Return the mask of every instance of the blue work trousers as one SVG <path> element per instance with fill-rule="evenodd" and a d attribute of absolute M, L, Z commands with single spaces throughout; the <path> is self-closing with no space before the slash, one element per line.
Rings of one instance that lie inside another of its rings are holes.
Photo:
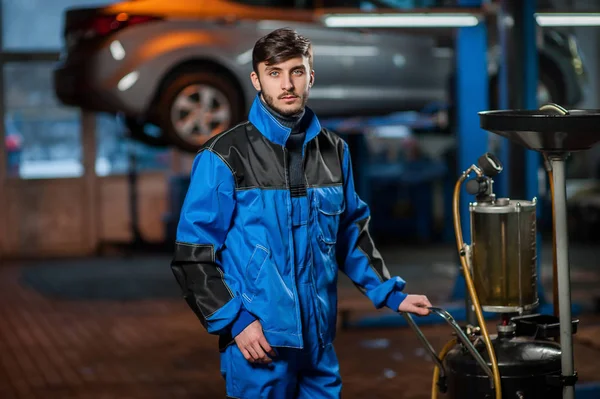
<path fill-rule="evenodd" d="M 307 197 L 292 198 L 294 251 L 297 290 L 300 304 L 304 349 L 280 347 L 273 348 L 277 353 L 270 364 L 251 363 L 245 359 L 236 344 L 229 345 L 221 355 L 221 373 L 226 381 L 227 398 L 252 399 L 293 399 L 320 399 L 341 398 L 341 380 L 338 361 L 333 345 L 321 346 L 317 329 L 318 318 L 317 301 L 311 274 L 313 265 L 307 223 L 309 208 Z"/>

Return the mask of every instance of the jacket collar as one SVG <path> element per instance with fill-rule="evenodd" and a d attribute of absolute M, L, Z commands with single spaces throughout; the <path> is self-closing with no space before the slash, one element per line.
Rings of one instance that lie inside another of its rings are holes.
<path fill-rule="evenodd" d="M 260 92 L 254 100 L 250 110 L 248 119 L 265 137 L 274 143 L 281 145 L 285 145 L 291 132 L 291 128 L 286 127 L 279 123 L 265 107 L 259 98 Z M 316 137 L 321 130 L 321 126 L 317 117 L 310 108 L 305 107 L 305 118 L 310 118 L 310 122 L 306 131 L 305 143 Z"/>

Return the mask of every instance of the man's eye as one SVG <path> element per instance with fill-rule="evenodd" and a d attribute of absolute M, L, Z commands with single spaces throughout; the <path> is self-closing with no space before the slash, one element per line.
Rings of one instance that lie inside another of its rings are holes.
<path fill-rule="evenodd" d="M 273 70 L 270 74 L 270 76 L 276 77 L 278 74 L 278 72 L 274 71 Z"/>
<path fill-rule="evenodd" d="M 299 76 L 303 74 L 303 71 L 301 70 L 296 70 L 293 72 L 294 74 Z"/>

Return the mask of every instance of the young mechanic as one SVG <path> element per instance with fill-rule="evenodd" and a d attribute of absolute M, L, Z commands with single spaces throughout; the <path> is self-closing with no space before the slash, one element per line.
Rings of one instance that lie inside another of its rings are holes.
<path fill-rule="evenodd" d="M 400 277 L 391 277 L 369 234 L 370 210 L 355 192 L 348 146 L 342 139 L 321 126 L 317 117 L 306 105 L 315 77 L 310 40 L 289 29 L 278 29 L 258 40 L 253 50 L 253 71 L 249 77 L 258 93 L 250 109 L 248 120 L 210 139 L 201 149 L 193 163 L 190 186 L 182 210 L 178 227 L 176 248 L 171 267 L 189 305 L 209 332 L 220 336 L 221 368 L 229 398 L 339 398 L 341 393 L 339 366 L 333 345 L 336 329 L 338 269 L 345 273 L 378 309 L 385 306 L 397 311 L 427 316 L 431 304 L 425 296 L 402 293 L 405 283 Z"/>

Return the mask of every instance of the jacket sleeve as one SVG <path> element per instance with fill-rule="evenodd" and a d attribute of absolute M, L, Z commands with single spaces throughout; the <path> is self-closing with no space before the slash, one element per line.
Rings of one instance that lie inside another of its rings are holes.
<path fill-rule="evenodd" d="M 174 257 L 171 263 L 171 268 L 187 302 L 210 334 L 230 334 L 234 335 L 255 319 L 242 307 L 238 282 L 231 278 L 227 271 L 227 265 L 221 264 L 219 254 L 225 241 L 235 209 L 235 182 L 233 172 L 221 157 L 209 149 L 204 149 L 195 157 L 192 168 L 190 183 L 181 211 L 177 232 Z"/>
<path fill-rule="evenodd" d="M 342 165 L 346 206 L 341 216 L 336 249 L 339 268 L 343 271 L 366 296 L 372 301 L 376 308 L 386 306 L 395 311 L 407 295 L 402 292 L 406 282 L 399 277 L 391 277 L 387 268 L 369 233 L 370 211 L 366 203 L 361 200 L 355 190 L 349 148 L 345 142 Z"/>

